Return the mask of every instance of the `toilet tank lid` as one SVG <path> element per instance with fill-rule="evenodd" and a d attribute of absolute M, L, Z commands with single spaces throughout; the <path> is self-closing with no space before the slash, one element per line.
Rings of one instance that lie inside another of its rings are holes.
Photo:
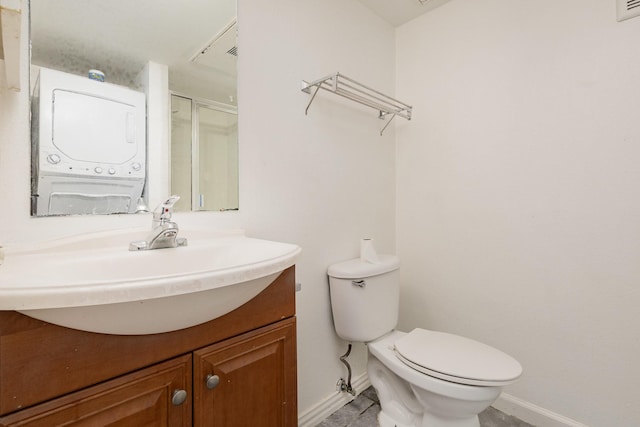
<path fill-rule="evenodd" d="M 363 278 L 370 277 L 390 272 L 399 268 L 399 260 L 397 256 L 393 255 L 378 255 L 379 262 L 375 263 L 366 262 L 358 258 L 334 264 L 328 268 L 328 275 L 333 278 L 350 279 Z"/>

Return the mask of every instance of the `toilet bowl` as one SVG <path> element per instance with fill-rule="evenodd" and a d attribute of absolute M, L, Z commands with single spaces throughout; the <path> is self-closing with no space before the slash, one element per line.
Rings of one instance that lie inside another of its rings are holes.
<path fill-rule="evenodd" d="M 522 367 L 514 358 L 488 345 L 460 336 L 418 328 L 408 333 L 395 330 L 399 305 L 398 257 L 383 254 L 375 265 L 356 259 L 333 265 L 329 268 L 331 301 L 336 333 L 346 341 L 366 343 L 368 350 L 367 374 L 379 397 L 381 408 L 378 420 L 381 427 L 479 427 L 478 415 L 498 398 L 503 386 L 515 382 L 522 374 Z"/>
<path fill-rule="evenodd" d="M 387 424 L 384 419 L 379 420 L 381 427 L 406 426 L 442 426 L 479 427 L 477 415 L 493 403 L 499 396 L 503 386 L 515 382 L 522 372 L 519 363 L 509 356 L 483 344 L 445 333 L 445 338 L 451 338 L 454 342 L 459 338 L 469 352 L 458 353 L 461 349 L 455 345 L 449 347 L 434 347 L 441 333 L 417 329 L 409 334 L 418 334 L 415 338 L 416 343 L 423 338 L 423 349 L 436 348 L 443 357 L 448 353 L 452 354 L 453 366 L 459 362 L 463 369 L 456 371 L 456 366 L 438 367 L 449 372 L 440 372 L 432 368 L 427 368 L 407 359 L 397 352 L 403 338 L 407 337 L 407 333 L 394 331 L 373 342 L 368 343 L 369 356 L 367 370 L 370 381 L 376 390 L 410 390 L 411 393 L 405 391 L 393 392 L 378 392 L 382 407 L 386 406 L 385 415 L 391 415 Z M 477 354 L 487 350 L 482 362 L 478 361 Z M 457 382 L 452 381 L 453 373 L 458 373 Z M 495 359 L 491 360 L 491 350 L 495 350 Z M 428 336 L 432 334 L 436 334 L 432 343 Z M 478 345 L 478 353 L 474 353 L 474 343 Z M 464 378 L 459 375 L 468 375 L 474 378 Z M 448 376 L 449 380 L 441 379 Z M 431 371 L 431 375 L 425 371 Z"/>

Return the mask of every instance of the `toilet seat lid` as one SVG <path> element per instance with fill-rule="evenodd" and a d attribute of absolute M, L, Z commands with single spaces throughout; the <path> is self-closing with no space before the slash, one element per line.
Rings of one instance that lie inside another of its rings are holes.
<path fill-rule="evenodd" d="M 462 384 L 491 386 L 504 385 L 514 382 L 522 373 L 522 368 L 519 362 L 510 356 L 488 345 L 466 338 L 451 334 L 421 329 L 414 330 L 395 341 L 395 351 L 398 358 L 411 367 L 428 375 L 438 378 Z"/>

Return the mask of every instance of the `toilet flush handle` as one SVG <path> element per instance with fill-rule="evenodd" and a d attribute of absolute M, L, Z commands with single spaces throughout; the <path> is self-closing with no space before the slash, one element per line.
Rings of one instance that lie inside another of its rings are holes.
<path fill-rule="evenodd" d="M 367 285 L 366 284 L 365 280 L 361 279 L 359 280 L 352 280 L 352 284 L 361 288 L 363 288 Z"/>

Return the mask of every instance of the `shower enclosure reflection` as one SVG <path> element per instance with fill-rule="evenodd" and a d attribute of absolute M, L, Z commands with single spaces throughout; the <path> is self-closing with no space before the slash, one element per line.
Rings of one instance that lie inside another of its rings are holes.
<path fill-rule="evenodd" d="M 222 211 L 238 209 L 238 139 L 237 112 L 234 107 L 218 103 L 192 99 L 187 97 L 173 94 L 171 100 L 171 193 L 185 195 L 174 208 L 179 211 L 215 210 Z"/>

